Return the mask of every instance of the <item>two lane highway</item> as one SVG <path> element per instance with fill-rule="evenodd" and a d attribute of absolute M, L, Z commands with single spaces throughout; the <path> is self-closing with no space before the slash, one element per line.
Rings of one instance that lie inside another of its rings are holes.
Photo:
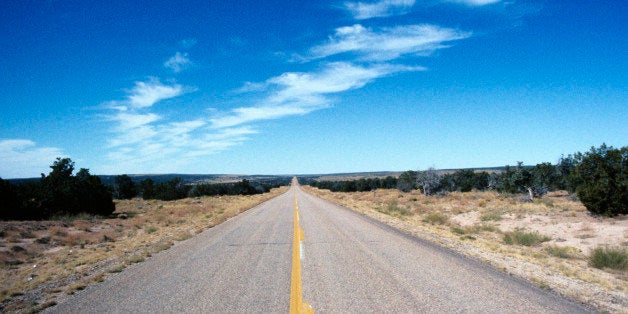
<path fill-rule="evenodd" d="M 56 313 L 149 312 L 261 312 L 287 313 L 290 309 L 291 273 L 293 254 L 295 195 L 300 213 L 299 225 L 304 231 L 301 256 L 302 299 L 319 312 L 463 312 L 502 313 L 565 312 L 574 313 L 589 312 L 587 308 L 524 281 L 513 278 L 494 269 L 427 242 L 411 237 L 382 224 L 304 192 L 296 184 L 288 192 L 150 258 L 143 263 L 137 264 L 97 285 L 91 286 L 47 311 Z"/>

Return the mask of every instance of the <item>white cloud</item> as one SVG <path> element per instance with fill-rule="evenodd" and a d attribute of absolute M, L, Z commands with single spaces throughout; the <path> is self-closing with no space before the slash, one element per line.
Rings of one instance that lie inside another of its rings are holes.
<path fill-rule="evenodd" d="M 445 43 L 470 37 L 471 33 L 427 24 L 419 25 L 398 26 L 391 28 L 383 28 L 378 31 L 374 31 L 359 24 L 338 28 L 333 36 L 324 44 L 316 46 L 310 49 L 310 59 L 317 59 L 344 53 L 356 53 L 361 61 L 389 61 L 407 55 L 423 56 L 431 54 L 435 50 L 448 47 Z"/>
<path fill-rule="evenodd" d="M 406 14 L 411 9 L 415 2 L 415 0 L 381 0 L 373 3 L 357 2 L 345 2 L 343 7 L 353 15 L 356 20 L 368 19 L 376 17 L 384 17 L 394 15 L 399 15 Z"/>
<path fill-rule="evenodd" d="M 140 141 L 116 147 L 110 151 L 107 157 L 110 163 L 100 170 L 105 173 L 161 173 L 176 172 L 203 164 L 205 157 L 218 153 L 234 146 L 240 145 L 245 141 L 249 139 L 249 135 L 258 133 L 252 127 L 226 128 L 217 130 L 204 128 L 207 123 L 202 120 L 175 122 L 151 126 L 153 131 L 152 135 Z"/>
<path fill-rule="evenodd" d="M 176 97 L 181 95 L 185 92 L 182 86 L 177 84 L 169 85 L 164 85 L 158 80 L 154 79 L 148 82 L 136 82 L 128 97 L 128 103 L 131 107 L 140 108 L 150 107 L 156 103 L 162 100 Z"/>
<path fill-rule="evenodd" d="M 176 73 L 178 73 L 187 68 L 192 64 L 191 60 L 188 57 L 188 53 L 186 53 L 176 52 L 176 54 L 167 60 L 164 64 L 165 67 L 170 69 Z"/>
<path fill-rule="evenodd" d="M 486 5 L 500 2 L 502 0 L 447 0 L 450 2 L 454 2 L 463 4 L 471 6 L 482 6 Z"/>
<path fill-rule="evenodd" d="M 161 100 L 180 96 L 190 89 L 177 84 L 165 85 L 154 79 L 149 82 L 137 82 L 125 100 L 105 102 L 105 107 L 113 112 L 106 117 L 112 122 L 110 132 L 113 136 L 107 141 L 109 151 L 106 157 L 110 163 L 97 170 L 103 173 L 140 173 L 177 172 L 203 162 L 203 157 L 214 154 L 233 146 L 238 145 L 247 140 L 249 135 L 257 132 L 250 127 L 213 129 L 209 127 L 209 121 L 200 114 L 196 119 L 178 119 L 174 116 L 158 114 L 154 105 Z"/>
<path fill-rule="evenodd" d="M 57 157 L 67 157 L 59 148 L 51 147 L 38 147 L 34 141 L 23 139 L 8 139 L 4 140 L 0 140 L 0 177 L 5 178 L 18 178 L 37 177 L 42 173 L 49 173 L 49 167 Z"/>
<path fill-rule="evenodd" d="M 142 114 L 134 113 L 121 112 L 111 116 L 111 120 L 118 122 L 118 128 L 123 131 L 126 131 L 130 129 L 140 128 L 141 127 L 161 119 L 160 116 L 153 113 Z"/>
<path fill-rule="evenodd" d="M 263 84 L 270 90 L 269 94 L 261 100 L 254 106 L 234 108 L 229 114 L 211 119 L 212 127 L 217 128 L 230 127 L 261 120 L 275 119 L 295 115 L 302 115 L 331 106 L 331 102 L 326 95 L 363 87 L 366 84 L 378 78 L 400 72 L 425 70 L 424 68 L 387 64 L 377 64 L 369 66 L 361 66 L 345 62 L 333 62 L 325 65 L 323 69 L 318 72 L 306 73 L 289 72 L 269 79 Z"/>

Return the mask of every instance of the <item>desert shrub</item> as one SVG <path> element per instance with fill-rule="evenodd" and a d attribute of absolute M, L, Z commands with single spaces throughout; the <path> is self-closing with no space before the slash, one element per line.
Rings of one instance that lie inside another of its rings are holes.
<path fill-rule="evenodd" d="M 597 247 L 591 252 L 589 261 L 590 265 L 596 268 L 607 268 L 624 271 L 628 270 L 628 250 L 623 247 Z"/>
<path fill-rule="evenodd" d="M 484 171 L 476 173 L 473 169 L 461 169 L 453 173 L 445 174 L 441 177 L 440 184 L 441 189 L 452 192 L 454 191 L 463 192 L 468 192 L 474 189 L 479 190 L 484 190 L 488 188 L 490 175 Z"/>
<path fill-rule="evenodd" d="M 624 214 L 628 214 L 628 147 L 624 147 L 620 149 L 615 149 L 604 144 L 598 148 L 592 147 L 590 151 L 584 154 L 579 154 L 576 156 L 577 164 L 574 170 L 574 175 L 577 181 L 576 190 L 578 197 L 581 201 L 591 213 L 598 215 L 614 216 Z"/>
<path fill-rule="evenodd" d="M 446 216 L 440 213 L 429 213 L 424 217 L 422 221 L 433 225 L 437 224 L 441 225 L 447 223 L 448 219 Z"/>
<path fill-rule="evenodd" d="M 400 175 L 397 181 L 397 189 L 400 191 L 405 192 L 409 192 L 417 188 L 416 184 L 417 180 L 417 172 L 415 171 L 409 170 L 400 174 Z"/>
<path fill-rule="evenodd" d="M 506 244 L 513 245 L 518 245 L 531 246 L 539 244 L 551 240 L 549 236 L 542 235 L 536 231 L 532 232 L 528 232 L 521 230 L 513 230 L 515 231 L 505 233 L 503 239 Z"/>
<path fill-rule="evenodd" d="M 545 248 L 545 251 L 549 254 L 556 257 L 570 259 L 577 258 L 580 256 L 580 252 L 577 248 L 568 246 L 562 246 L 550 245 Z"/>

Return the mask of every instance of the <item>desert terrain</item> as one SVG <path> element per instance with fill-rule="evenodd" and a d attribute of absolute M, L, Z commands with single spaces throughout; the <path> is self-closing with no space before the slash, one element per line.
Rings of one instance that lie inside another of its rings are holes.
<path fill-rule="evenodd" d="M 611 218 L 591 216 L 584 206 L 566 192 L 552 192 L 532 202 L 523 201 L 521 195 L 501 195 L 495 192 L 448 193 L 444 195 L 424 196 L 418 189 L 406 194 L 395 190 L 381 190 L 349 193 L 335 192 L 304 186 L 305 191 L 339 204 L 408 233 L 431 241 L 492 265 L 508 273 L 536 283 L 540 287 L 553 290 L 605 311 L 622 313 L 628 311 L 628 273 L 624 265 L 623 270 L 605 268 L 601 269 L 591 266 L 590 256 L 596 248 L 626 249 L 628 245 L 628 219 L 624 216 Z M 538 236 L 530 243 L 513 243 L 508 240 L 520 234 Z"/>

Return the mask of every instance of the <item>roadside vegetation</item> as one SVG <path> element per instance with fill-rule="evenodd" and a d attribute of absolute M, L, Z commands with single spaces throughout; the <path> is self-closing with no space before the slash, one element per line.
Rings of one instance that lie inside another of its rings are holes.
<path fill-rule="evenodd" d="M 54 305 L 58 299 L 82 289 L 93 283 L 103 281 L 109 275 L 120 272 L 130 265 L 144 261 L 153 255 L 195 235 L 286 191 L 288 187 L 282 187 L 263 194 L 236 196 L 193 197 L 174 201 L 146 200 L 135 198 L 128 200 L 114 200 L 116 211 L 105 218 L 88 214 L 57 216 L 53 219 L 33 221 L 0 221 L 0 312 L 30 312 Z"/>
<path fill-rule="evenodd" d="M 511 274 L 525 278 L 545 289 L 553 289 L 608 312 L 628 312 L 628 288 L 627 251 L 628 241 L 628 147 L 617 149 L 603 145 L 587 152 L 561 157 L 556 164 L 544 163 L 531 167 L 519 163 L 500 170 L 485 171 L 461 170 L 446 172 L 430 169 L 423 171 L 406 171 L 396 178 L 375 178 L 341 181 L 310 182 L 307 191 L 386 223 L 396 228 L 440 244 L 491 264 Z M 381 184 L 385 179 L 388 183 L 384 189 Z M 394 179 L 397 184 L 391 188 Z"/>
<path fill-rule="evenodd" d="M 107 186 L 103 185 L 98 177 L 90 174 L 88 169 L 82 168 L 74 175 L 75 165 L 69 158 L 58 158 L 51 166 L 51 172 L 47 175 L 42 174 L 40 181 L 33 181 L 15 186 L 0 178 L 0 220 L 36 220 L 47 219 L 57 216 L 63 216 L 83 214 L 102 216 L 110 215 L 115 209 L 112 196 Z"/>
<path fill-rule="evenodd" d="M 41 179 L 19 180 L 16 185 L 7 180 L 0 179 L 0 220 L 44 220 L 67 216 L 87 215 L 104 218 L 112 214 L 115 210 L 114 199 L 131 199 L 135 197 L 140 197 L 146 200 L 154 199 L 167 201 L 193 197 L 227 195 L 250 195 L 266 193 L 272 189 L 290 184 L 291 177 L 279 177 L 251 182 L 247 178 L 236 182 L 222 183 L 186 182 L 178 176 L 166 181 L 156 182 L 149 177 L 137 182 L 127 175 L 117 175 L 113 184 L 109 185 L 103 184 L 98 176 L 90 174 L 88 169 L 81 168 L 75 175 L 75 164 L 70 158 L 58 158 L 51 166 L 51 172 L 47 175 L 42 174 Z"/>
<path fill-rule="evenodd" d="M 419 190 L 426 196 L 456 192 L 485 191 L 495 191 L 503 194 L 520 195 L 521 202 L 533 202 L 537 199 L 544 201 L 541 197 L 551 191 L 568 191 L 572 197 L 580 200 L 593 215 L 615 216 L 628 214 L 628 146 L 617 149 L 603 145 L 598 148 L 592 147 L 590 151 L 561 157 L 556 164 L 541 163 L 531 167 L 518 162 L 516 166 L 505 166 L 502 171 L 475 171 L 471 169 L 463 169 L 452 172 L 438 171 L 432 168 L 422 171 L 405 171 L 397 178 L 390 176 L 383 178 L 365 178 L 356 180 L 336 181 L 316 181 L 302 182 L 320 189 L 327 189 L 334 192 L 361 192 L 379 189 L 396 189 L 402 192 Z M 500 218 L 498 214 L 486 217 L 487 220 Z"/>
<path fill-rule="evenodd" d="M 628 250 L 624 247 L 607 247 L 599 247 L 593 250 L 591 254 L 590 261 L 591 266 L 602 269 L 607 268 L 622 271 L 628 271 Z"/>

